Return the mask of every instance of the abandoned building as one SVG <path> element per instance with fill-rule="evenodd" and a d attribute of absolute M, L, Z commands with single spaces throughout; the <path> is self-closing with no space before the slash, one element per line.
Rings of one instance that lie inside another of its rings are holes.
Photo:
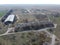
<path fill-rule="evenodd" d="M 14 15 L 9 15 L 4 21 L 4 23 L 5 25 L 12 24 L 16 21 L 16 16 Z"/>
<path fill-rule="evenodd" d="M 32 22 L 28 23 L 25 23 L 19 24 L 15 26 L 15 32 L 22 31 L 33 30 L 37 30 L 41 29 L 54 27 L 54 24 L 51 22 Z"/>
<path fill-rule="evenodd" d="M 17 18 L 16 15 L 14 15 L 12 14 L 13 10 L 12 9 L 10 10 L 6 13 L 7 14 L 3 16 L 1 20 L 1 22 L 5 24 L 5 25 L 12 24 L 16 21 Z"/>
<path fill-rule="evenodd" d="M 1 20 L 1 22 L 5 22 L 3 21 L 14 11 L 12 9 L 10 10 L 6 13 L 7 14 L 3 16 Z"/>

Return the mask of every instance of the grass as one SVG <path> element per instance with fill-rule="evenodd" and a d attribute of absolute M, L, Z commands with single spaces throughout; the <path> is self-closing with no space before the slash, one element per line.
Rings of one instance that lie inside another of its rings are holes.
<path fill-rule="evenodd" d="M 1 17 L 7 13 L 7 11 L 0 11 L 0 17 Z"/>

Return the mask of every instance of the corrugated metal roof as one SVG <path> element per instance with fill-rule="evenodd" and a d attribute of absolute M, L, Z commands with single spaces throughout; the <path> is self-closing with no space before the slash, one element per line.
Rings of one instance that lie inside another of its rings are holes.
<path fill-rule="evenodd" d="M 15 15 L 9 15 L 4 22 L 10 21 L 13 22 L 14 20 Z"/>

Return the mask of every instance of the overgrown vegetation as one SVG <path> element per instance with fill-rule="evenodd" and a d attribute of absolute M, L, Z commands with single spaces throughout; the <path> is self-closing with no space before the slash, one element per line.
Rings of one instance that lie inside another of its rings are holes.
<path fill-rule="evenodd" d="M 33 32 L 32 30 L 31 32 L 27 32 L 27 33 L 17 33 L 12 35 L 6 35 L 6 36 L 2 36 L 2 37 L 0 37 L 0 45 L 43 45 L 43 43 L 45 43 L 45 42 L 50 42 L 51 38 L 49 36 L 47 37 L 46 33 L 45 32 Z M 39 13 L 42 13 L 42 15 L 45 14 L 45 16 L 41 16 L 41 14 L 38 15 L 33 15 L 33 13 L 32 14 L 29 13 L 29 14 L 24 13 L 23 15 L 22 13 L 19 12 L 20 10 L 18 9 L 19 11 L 14 12 L 13 14 L 18 15 L 19 18 L 16 23 L 12 25 L 11 27 L 15 27 L 18 23 L 27 23 L 27 22 L 40 21 L 41 20 L 41 21 L 43 20 L 46 21 L 47 20 L 47 17 L 45 17 L 46 15 L 48 15 L 48 14 L 46 14 L 49 11 L 41 10 Z M 60 17 L 59 16 L 58 17 L 55 17 L 53 18 L 53 16 L 48 17 L 51 19 L 52 22 L 57 23 L 58 25 L 56 29 L 54 29 L 55 32 L 54 32 L 57 36 L 60 37 L 59 33 L 60 34 Z M 2 34 L 3 33 L 6 32 L 7 29 L 8 29 L 9 26 L 4 26 L 2 23 L 0 23 L 0 34 Z M 1 17 L 6 14 L 7 11 L 2 11 L 0 12 L 0 17 Z M 38 11 L 39 11 L 39 8 Z M 47 12 L 45 13 L 45 12 Z M 1 28 L 3 28 L 1 29 Z M 42 11 L 42 12 L 41 12 Z M 50 13 L 50 12 L 49 12 Z M 36 13 L 35 14 L 36 14 Z M 38 14 L 38 13 L 37 13 Z M 55 15 L 55 14 L 54 14 Z M 57 15 L 57 14 L 56 14 Z M 44 19 L 45 19 L 45 20 Z"/>
<path fill-rule="evenodd" d="M 30 31 L 32 32 L 22 33 L 17 33 L 13 35 L 9 35 L 0 37 L 0 45 L 43 45 L 43 43 L 47 41 L 48 42 L 52 39 L 49 37 L 46 36 L 48 35 L 44 35 L 47 33 L 43 32 L 39 33 L 41 32 L 36 32 Z"/>

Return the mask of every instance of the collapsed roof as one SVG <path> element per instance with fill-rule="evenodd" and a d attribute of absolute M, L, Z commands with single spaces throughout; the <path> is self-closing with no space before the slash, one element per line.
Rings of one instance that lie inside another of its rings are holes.
<path fill-rule="evenodd" d="M 27 23 L 16 24 L 18 25 L 15 27 L 15 31 L 20 31 L 33 30 L 37 30 L 46 28 L 50 28 L 54 27 L 54 24 L 51 22 L 29 22 Z"/>

